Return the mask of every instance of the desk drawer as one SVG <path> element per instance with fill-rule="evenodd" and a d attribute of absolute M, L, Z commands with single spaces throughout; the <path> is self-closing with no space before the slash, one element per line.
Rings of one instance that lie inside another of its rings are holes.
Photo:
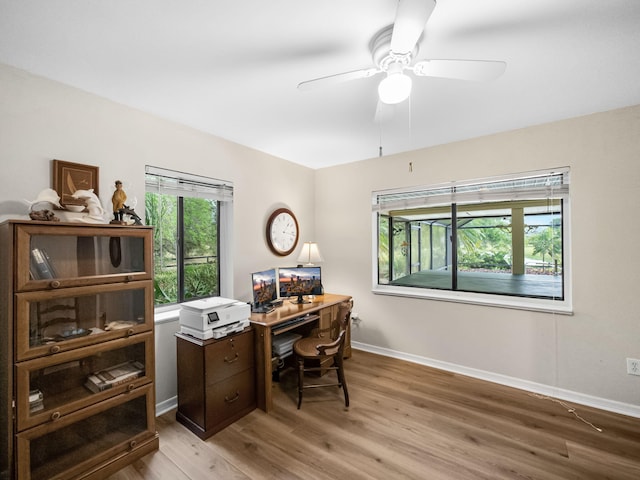
<path fill-rule="evenodd" d="M 247 369 L 254 367 L 254 357 L 253 330 L 251 330 L 224 339 L 205 347 L 205 366 L 206 364 L 205 383 L 208 386 L 217 383 Z"/>
<path fill-rule="evenodd" d="M 251 410 L 256 407 L 255 376 L 254 369 L 250 368 L 223 381 L 216 384 L 207 386 L 206 393 L 206 429 L 208 430 L 216 425 L 228 423 L 228 419 L 233 419 L 242 412 L 247 410 Z"/>

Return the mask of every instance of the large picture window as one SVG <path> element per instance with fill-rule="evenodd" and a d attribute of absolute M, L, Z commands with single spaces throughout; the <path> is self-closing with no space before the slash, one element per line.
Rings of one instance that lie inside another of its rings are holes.
<path fill-rule="evenodd" d="M 229 182 L 152 167 L 147 167 L 146 173 L 145 214 L 147 225 L 154 225 L 154 284 L 156 305 L 173 304 L 193 299 L 221 295 L 221 252 L 224 248 L 224 231 L 229 226 L 224 221 L 225 211 L 229 212 L 233 189 Z"/>
<path fill-rule="evenodd" d="M 570 286 L 568 280 L 569 171 L 565 168 L 552 171 L 534 172 L 511 176 L 392 191 L 374 192 L 373 197 L 377 270 L 374 276 L 374 292 L 398 295 L 425 296 L 454 300 L 502 305 L 515 307 L 566 311 L 570 309 Z"/>

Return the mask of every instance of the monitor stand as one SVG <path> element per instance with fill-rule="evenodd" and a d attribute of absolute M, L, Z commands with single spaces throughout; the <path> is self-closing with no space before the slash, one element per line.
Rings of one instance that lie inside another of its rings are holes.
<path fill-rule="evenodd" d="M 298 295 L 294 300 L 293 297 L 290 301 L 291 303 L 296 304 L 305 304 L 312 303 L 311 301 L 307 300 L 304 299 L 304 295 Z"/>
<path fill-rule="evenodd" d="M 270 305 L 262 305 L 258 307 L 253 308 L 252 311 L 254 313 L 262 313 L 267 314 L 265 313 L 270 313 L 275 310 L 275 306 L 268 304 Z"/>

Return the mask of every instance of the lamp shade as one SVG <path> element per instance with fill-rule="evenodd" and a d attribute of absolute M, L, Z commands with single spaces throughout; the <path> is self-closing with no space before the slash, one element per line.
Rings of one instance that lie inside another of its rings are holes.
<path fill-rule="evenodd" d="M 389 66 L 386 77 L 381 81 L 378 87 L 378 92 L 380 101 L 387 104 L 395 104 L 400 103 L 409 97 L 412 87 L 412 81 L 410 77 L 404 74 L 400 65 L 396 63 Z"/>
<path fill-rule="evenodd" d="M 304 242 L 302 249 L 297 261 L 303 264 L 308 266 L 313 265 L 317 263 L 323 262 L 323 258 L 319 250 L 317 243 L 313 242 Z"/>

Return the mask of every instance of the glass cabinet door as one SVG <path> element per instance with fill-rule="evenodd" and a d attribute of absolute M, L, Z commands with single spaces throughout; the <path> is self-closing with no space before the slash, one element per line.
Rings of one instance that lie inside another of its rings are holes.
<path fill-rule="evenodd" d="M 109 284 L 98 287 L 82 287 L 19 293 L 15 295 L 16 301 L 16 359 L 21 360 L 58 353 L 111 339 L 153 330 L 153 282 L 149 280 L 129 283 Z"/>
<path fill-rule="evenodd" d="M 39 424 L 58 421 L 66 415 L 110 397 L 129 392 L 151 381 L 153 371 L 147 377 L 147 365 L 152 365 L 153 347 L 152 332 L 130 338 L 115 340 L 87 348 L 79 349 L 59 354 L 53 357 L 55 362 L 49 356 L 18 363 L 16 367 L 17 393 L 16 405 L 18 430 L 21 431 Z"/>
<path fill-rule="evenodd" d="M 154 398 L 152 386 L 150 385 L 130 393 L 126 402 L 113 398 L 95 406 L 91 415 L 81 419 L 72 415 L 52 425 L 44 425 L 30 429 L 17 435 L 17 477 L 22 480 L 67 479 L 82 475 L 94 466 L 115 461 L 126 453 L 141 449 L 156 438 L 154 412 Z"/>
<path fill-rule="evenodd" d="M 92 227 L 83 226 L 79 227 L 64 225 L 55 228 L 39 225 L 21 225 L 16 228 L 17 259 L 16 290 L 30 290 L 122 282 L 148 279 L 152 279 L 152 241 L 149 227 L 128 228 L 126 236 L 121 236 L 121 227 L 107 225 Z"/>

